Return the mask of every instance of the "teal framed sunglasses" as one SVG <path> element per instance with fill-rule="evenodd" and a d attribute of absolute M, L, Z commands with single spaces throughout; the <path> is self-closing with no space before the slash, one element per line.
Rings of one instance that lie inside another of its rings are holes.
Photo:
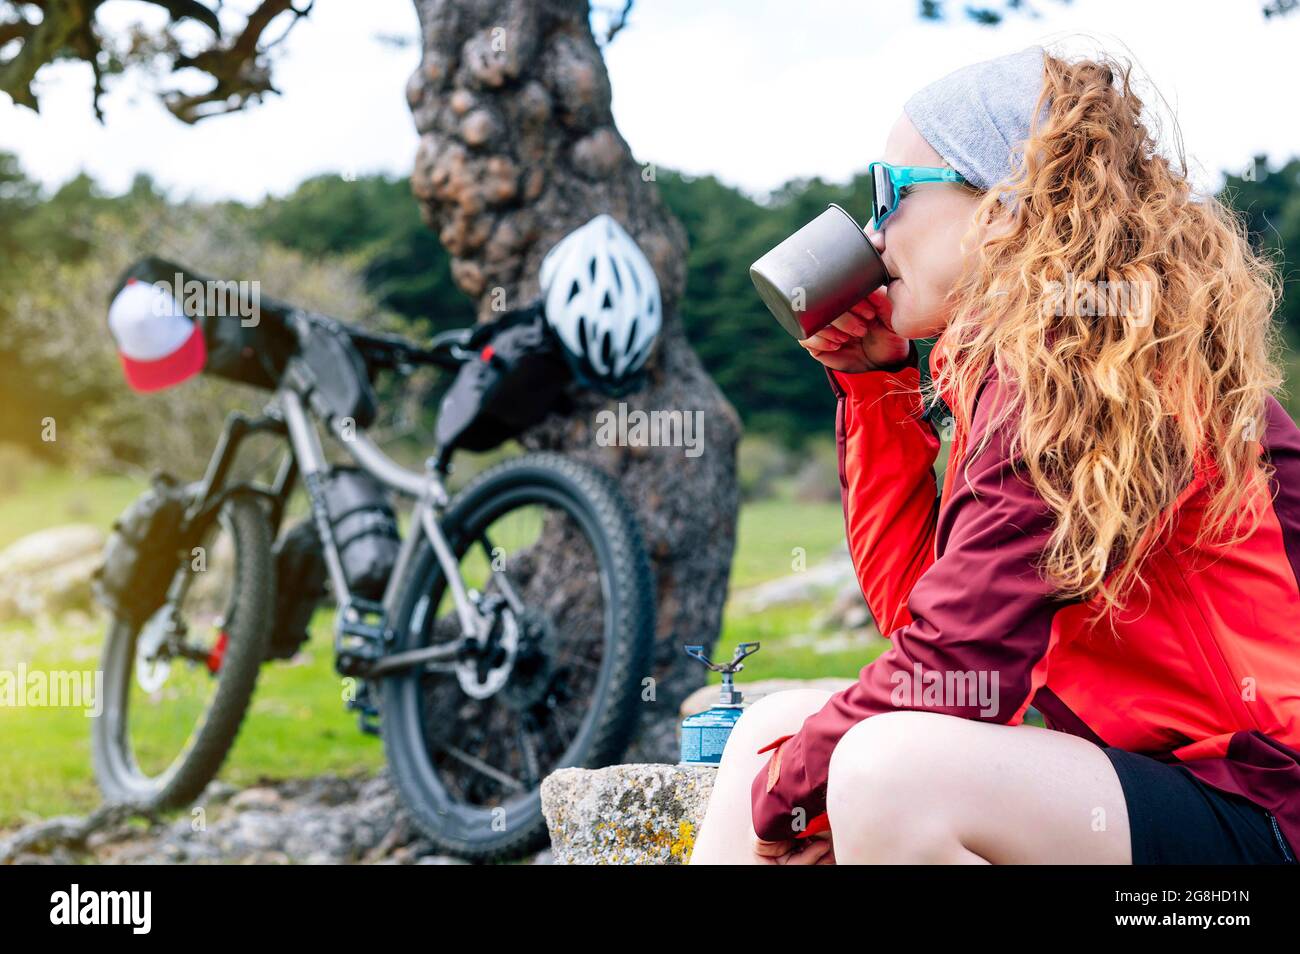
<path fill-rule="evenodd" d="M 869 164 L 868 168 L 872 183 L 873 229 L 880 230 L 913 185 L 932 182 L 946 182 L 967 183 L 966 179 L 953 169 L 937 167 L 892 166 L 886 163 L 877 161 Z"/>

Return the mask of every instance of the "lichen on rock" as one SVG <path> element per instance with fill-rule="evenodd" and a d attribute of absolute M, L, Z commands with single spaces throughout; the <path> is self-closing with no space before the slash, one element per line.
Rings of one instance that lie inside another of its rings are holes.
<path fill-rule="evenodd" d="M 542 805 L 550 831 L 555 862 L 561 864 L 686 864 L 689 860 L 717 773 L 713 767 L 660 764 L 633 764 L 594 769 L 562 768 L 542 782 Z"/>

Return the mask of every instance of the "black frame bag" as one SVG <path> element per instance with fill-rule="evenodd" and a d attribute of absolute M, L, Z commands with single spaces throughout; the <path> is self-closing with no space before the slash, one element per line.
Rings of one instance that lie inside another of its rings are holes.
<path fill-rule="evenodd" d="M 336 420 L 351 419 L 358 428 L 366 428 L 373 424 L 377 415 L 377 400 L 365 361 L 345 328 L 331 321 L 314 323 L 312 334 L 308 336 L 301 353 L 303 363 L 313 379 L 310 399 L 318 413 L 323 417 Z"/>

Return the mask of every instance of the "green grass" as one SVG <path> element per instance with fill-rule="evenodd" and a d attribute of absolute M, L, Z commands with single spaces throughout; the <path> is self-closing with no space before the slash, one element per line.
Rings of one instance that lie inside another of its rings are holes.
<path fill-rule="evenodd" d="M 384 764 L 381 741 L 357 732 L 355 717 L 343 709 L 341 679 L 334 671 L 330 650 L 331 614 L 321 611 L 314 622 L 310 646 L 292 662 L 264 666 L 250 712 L 221 778 L 236 784 L 247 784 L 266 777 L 289 777 L 327 772 L 345 773 L 376 770 Z M 38 817 L 90 810 L 99 802 L 90 769 L 90 720 L 81 709 L 0 707 L 0 749 L 4 754 L 4 771 L 0 773 L 0 826 Z M 30 669 L 83 670 L 95 668 L 103 634 L 96 620 L 68 617 L 51 629 L 39 629 L 29 624 L 6 627 L 0 669 L 15 672 L 20 661 Z"/>
<path fill-rule="evenodd" d="M 144 488 L 145 482 L 130 476 L 101 476 L 87 477 L 66 472 L 41 469 L 35 469 L 24 474 L 17 488 L 0 496 L 0 549 L 35 531 L 68 523 L 87 523 L 106 528 Z"/>
<path fill-rule="evenodd" d="M 800 549 L 807 566 L 826 558 L 844 542 L 844 518 L 839 505 L 830 503 L 807 503 L 782 500 L 761 500 L 744 505 L 740 513 L 736 551 L 732 565 L 731 586 L 733 591 L 795 572 Z"/>
<path fill-rule="evenodd" d="M 818 610 L 810 604 L 770 609 L 760 614 L 740 616 L 728 613 L 714 658 L 729 659 L 740 642 L 761 642 L 761 649 L 746 661 L 741 682 L 774 678 L 809 679 L 828 677 L 854 678 L 865 663 L 876 657 L 884 646 L 883 640 L 878 640 L 832 650 L 829 635 L 817 632 L 811 624 Z"/>
<path fill-rule="evenodd" d="M 342 678 L 334 671 L 332 652 L 332 611 L 319 611 L 312 625 L 312 639 L 293 661 L 264 666 L 250 713 L 223 778 L 239 785 L 264 777 L 291 777 L 325 772 L 344 773 L 379 769 L 384 764 L 381 740 L 359 732 L 355 713 L 344 710 Z"/>
<path fill-rule="evenodd" d="M 239 786 L 262 779 L 377 770 L 384 764 L 381 741 L 357 731 L 355 715 L 343 709 L 341 678 L 333 670 L 331 647 L 332 613 L 323 610 L 314 620 L 312 640 L 295 661 L 264 666 L 249 716 L 220 777 Z M 0 828 L 42 817 L 89 810 L 99 802 L 90 769 L 90 721 L 80 709 L 0 706 Z M 760 501 L 742 508 L 733 572 L 733 591 L 790 573 L 800 547 L 810 566 L 842 544 L 842 518 L 837 504 Z M 729 607 L 717 655 L 728 656 L 737 642 L 761 640 L 763 648 L 747 667 L 744 678 L 854 676 L 876 647 L 851 647 L 818 653 L 812 622 L 816 608 L 806 604 L 743 616 Z M 144 486 L 140 481 L 122 477 L 85 478 L 52 472 L 29 475 L 18 492 L 0 496 L 0 547 L 35 530 L 75 521 L 107 526 Z M 53 623 L 7 624 L 0 628 L 0 670 L 15 671 L 19 664 L 47 670 L 91 670 L 97 668 L 103 633 L 100 618 L 72 613 Z"/>
<path fill-rule="evenodd" d="M 0 823 L 94 806 L 89 791 L 89 734 L 91 722 L 81 710 L 7 706 L 0 707 L 0 751 L 4 752 L 4 771 L 0 771 Z M 21 663 L 32 669 L 90 670 L 96 667 L 96 650 L 82 624 L 66 621 L 54 629 L 39 628 L 27 623 L 6 625 L 0 643 L 0 669 L 17 674 Z"/>

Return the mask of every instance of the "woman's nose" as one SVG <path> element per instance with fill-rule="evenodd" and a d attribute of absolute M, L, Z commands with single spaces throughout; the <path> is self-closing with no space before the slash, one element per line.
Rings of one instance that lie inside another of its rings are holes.
<path fill-rule="evenodd" d="M 873 226 L 869 225 L 864 229 L 864 233 L 878 252 L 883 252 L 885 248 L 885 241 L 883 231 L 875 229 Z"/>

